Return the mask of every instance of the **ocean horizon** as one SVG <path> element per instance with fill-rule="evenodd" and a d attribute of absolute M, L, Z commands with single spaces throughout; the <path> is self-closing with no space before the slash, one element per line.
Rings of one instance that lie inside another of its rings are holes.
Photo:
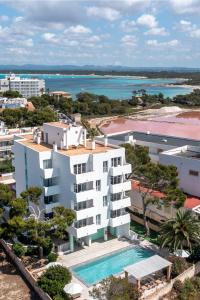
<path fill-rule="evenodd" d="M 179 94 L 187 94 L 192 91 L 192 87 L 185 88 L 187 87 L 168 85 L 175 83 L 179 83 L 184 79 L 169 79 L 171 78 L 165 79 L 161 78 L 157 79 L 151 79 L 143 77 L 135 76 L 122 76 L 104 75 L 106 76 L 98 75 L 79 75 L 45 74 L 16 74 L 24 78 L 35 78 L 44 79 L 46 84 L 46 89 L 49 89 L 49 91 L 64 91 L 68 92 L 72 94 L 73 98 L 75 98 L 75 95 L 81 92 L 88 92 L 93 93 L 99 95 L 104 95 L 112 99 L 129 99 L 132 95 L 132 91 L 141 89 L 145 89 L 148 94 L 154 94 L 163 93 L 165 97 L 173 97 Z M 6 74 L 0 74 L 0 79 L 4 78 Z"/>

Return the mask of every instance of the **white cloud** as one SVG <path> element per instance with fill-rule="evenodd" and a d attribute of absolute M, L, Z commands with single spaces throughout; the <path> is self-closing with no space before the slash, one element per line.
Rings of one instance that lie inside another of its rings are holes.
<path fill-rule="evenodd" d="M 45 33 L 41 36 L 43 37 L 45 41 L 49 42 L 53 42 L 53 44 L 56 40 L 56 38 L 54 37 L 56 37 L 54 33 Z"/>
<path fill-rule="evenodd" d="M 80 25 L 76 25 L 74 26 L 70 26 L 69 28 L 65 29 L 64 33 L 75 34 L 88 34 L 92 33 L 91 29 L 87 27 Z"/>
<path fill-rule="evenodd" d="M 200 38 L 200 29 L 196 29 L 196 30 L 191 31 L 190 36 L 193 38 Z"/>
<path fill-rule="evenodd" d="M 145 26 L 151 28 L 153 28 L 158 26 L 158 22 L 156 20 L 155 16 L 154 16 L 150 14 L 144 14 L 140 16 L 137 20 L 137 24 Z"/>
<path fill-rule="evenodd" d="M 175 39 L 173 40 L 172 40 L 165 42 L 159 42 L 156 40 L 147 40 L 146 44 L 149 46 L 159 48 L 171 47 L 169 48 L 177 47 L 179 45 L 179 41 Z"/>
<path fill-rule="evenodd" d="M 119 11 L 115 9 L 107 7 L 102 7 L 92 6 L 94 7 L 89 7 L 86 9 L 88 17 L 89 16 L 98 17 L 103 18 L 109 21 L 114 21 L 120 18 L 120 16 L 121 16 Z"/>
<path fill-rule="evenodd" d="M 0 18 L 0 22 L 5 22 L 9 20 L 9 17 L 5 15 L 1 15 Z"/>
<path fill-rule="evenodd" d="M 199 13 L 200 11 L 200 1 L 198 0 L 170 0 L 170 3 L 175 12 L 179 14 L 194 13 Z"/>
<path fill-rule="evenodd" d="M 33 47 L 34 44 L 32 39 L 30 38 L 28 39 L 23 40 L 19 43 L 23 46 L 26 47 Z"/>
<path fill-rule="evenodd" d="M 191 23 L 190 21 L 184 20 L 180 20 L 178 28 L 179 26 L 180 30 L 185 31 L 191 31 L 195 29 L 196 29 L 196 25 Z"/>
<path fill-rule="evenodd" d="M 125 32 L 132 32 L 136 30 L 137 30 L 136 23 L 134 20 L 123 20 L 120 24 L 120 28 Z"/>
<path fill-rule="evenodd" d="M 124 35 L 126 36 L 122 37 L 121 42 L 124 44 L 122 45 L 129 46 L 136 46 L 137 42 L 137 38 L 133 35 Z"/>
<path fill-rule="evenodd" d="M 155 27 L 157 28 L 152 28 L 143 34 L 148 35 L 154 35 L 165 36 L 169 34 L 164 27 Z"/>

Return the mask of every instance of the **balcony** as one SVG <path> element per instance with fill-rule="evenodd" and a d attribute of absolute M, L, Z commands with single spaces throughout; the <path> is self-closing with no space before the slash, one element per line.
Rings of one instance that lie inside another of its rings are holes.
<path fill-rule="evenodd" d="M 131 190 L 131 182 L 132 181 L 128 180 L 127 181 L 116 184 L 110 184 L 110 193 L 112 194 L 119 193 L 123 191 L 127 191 Z"/>
<path fill-rule="evenodd" d="M 53 211 L 51 210 L 55 207 L 60 206 L 60 203 L 58 202 L 53 202 L 49 204 L 45 204 L 45 213 L 49 213 Z"/>
<path fill-rule="evenodd" d="M 44 191 L 44 195 L 47 196 L 55 195 L 60 194 L 60 189 L 58 185 L 52 185 L 54 186 L 44 187 L 43 186 Z"/>
<path fill-rule="evenodd" d="M 78 174 L 73 174 L 73 179 L 74 183 L 79 184 L 85 182 L 93 181 L 95 177 L 95 172 L 93 171 L 89 171 L 89 172 Z"/>
<path fill-rule="evenodd" d="M 97 229 L 95 224 L 90 224 L 92 225 L 88 225 L 80 228 L 70 227 L 68 230 L 68 232 L 74 236 L 74 237 L 79 238 L 85 237 L 93 234 L 97 232 Z"/>
<path fill-rule="evenodd" d="M 110 218 L 109 224 L 111 227 L 115 227 L 129 223 L 130 223 L 130 217 L 129 213 L 127 213 L 125 214 L 114 218 Z"/>
<path fill-rule="evenodd" d="M 41 167 L 40 172 L 40 176 L 45 179 L 51 178 L 54 177 L 58 177 L 59 175 L 59 170 L 58 168 L 54 168 L 42 169 Z"/>
<path fill-rule="evenodd" d="M 94 206 L 91 207 L 79 210 L 75 210 L 76 215 L 76 219 L 77 221 L 80 220 L 85 219 L 91 217 L 95 215 L 95 210 Z"/>
<path fill-rule="evenodd" d="M 74 193 L 74 199 L 77 203 L 80 202 L 85 201 L 91 199 L 93 199 L 95 195 L 96 191 L 96 189 L 89 189 L 91 190 L 84 191 L 77 193 L 74 192 L 73 195 Z"/>
<path fill-rule="evenodd" d="M 110 209 L 113 210 L 117 210 L 123 208 L 125 208 L 131 206 L 131 202 L 130 197 L 125 197 L 122 199 L 114 201 L 110 201 Z"/>
<path fill-rule="evenodd" d="M 129 164 L 126 164 L 122 165 L 120 167 L 120 165 L 116 167 L 111 167 L 110 170 L 110 175 L 113 176 L 118 176 L 124 174 L 130 174 L 132 172 L 131 167 L 131 165 Z"/>

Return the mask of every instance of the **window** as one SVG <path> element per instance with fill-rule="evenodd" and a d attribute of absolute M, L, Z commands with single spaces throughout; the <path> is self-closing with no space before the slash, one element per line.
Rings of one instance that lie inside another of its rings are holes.
<path fill-rule="evenodd" d="M 88 190 L 92 190 L 93 188 L 93 182 L 92 181 L 88 182 L 79 184 L 74 184 L 74 192 L 76 193 L 83 192 Z"/>
<path fill-rule="evenodd" d="M 50 196 L 44 196 L 44 202 L 47 206 L 49 204 L 58 202 L 58 195 L 52 195 Z"/>
<path fill-rule="evenodd" d="M 45 213 L 44 215 L 45 219 L 48 219 L 46 220 L 51 219 L 53 218 L 53 212 L 49 212 L 51 213 Z"/>
<path fill-rule="evenodd" d="M 122 181 L 122 176 L 120 175 L 116 176 L 111 176 L 110 180 L 111 178 L 111 183 L 112 185 L 121 183 Z"/>
<path fill-rule="evenodd" d="M 92 207 L 93 207 L 93 199 L 91 199 L 89 200 L 80 202 L 75 204 L 74 209 L 77 211 Z"/>
<path fill-rule="evenodd" d="M 54 178 L 43 179 L 43 186 L 48 187 L 53 186 L 58 184 L 58 177 L 52 177 Z"/>
<path fill-rule="evenodd" d="M 52 160 L 50 159 L 46 159 L 48 160 L 43 160 L 43 169 L 48 169 L 52 168 Z"/>
<path fill-rule="evenodd" d="M 111 165 L 112 167 L 116 167 L 120 165 L 121 165 L 121 157 L 115 157 L 117 158 L 112 158 L 111 161 Z"/>
<path fill-rule="evenodd" d="M 93 223 L 93 217 L 91 217 L 89 218 L 80 220 L 74 223 L 75 228 L 79 228 L 84 227 L 90 225 L 94 224 Z"/>
<path fill-rule="evenodd" d="M 101 189 L 101 180 L 96 180 L 96 191 L 100 191 Z"/>
<path fill-rule="evenodd" d="M 74 174 L 79 174 L 86 173 L 86 163 L 81 163 L 83 164 L 78 164 L 74 165 Z"/>
<path fill-rule="evenodd" d="M 108 199 L 107 195 L 105 196 L 103 196 L 103 206 L 108 206 Z"/>
<path fill-rule="evenodd" d="M 115 201 L 123 199 L 122 198 L 122 192 L 120 192 L 118 193 L 112 194 L 110 195 L 111 199 L 111 201 Z"/>
<path fill-rule="evenodd" d="M 96 225 L 100 225 L 101 223 L 101 215 L 99 214 L 97 215 L 96 216 Z"/>
<path fill-rule="evenodd" d="M 103 172 L 108 172 L 108 161 L 103 161 Z"/>
<path fill-rule="evenodd" d="M 189 170 L 189 175 L 195 176 L 199 176 L 199 172 L 194 170 Z"/>
<path fill-rule="evenodd" d="M 123 208 L 124 209 L 120 209 L 112 211 L 111 212 L 111 218 L 114 218 L 125 215 L 126 214 L 127 214 L 126 210 Z"/>

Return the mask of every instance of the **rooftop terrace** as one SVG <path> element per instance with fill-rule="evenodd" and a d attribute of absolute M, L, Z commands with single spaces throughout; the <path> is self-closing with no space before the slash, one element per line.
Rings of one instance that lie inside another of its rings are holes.
<path fill-rule="evenodd" d="M 90 140 L 87 140 L 85 148 L 83 145 L 78 145 L 77 147 L 73 146 L 74 147 L 69 147 L 69 149 L 62 149 L 58 148 L 57 152 L 67 156 L 71 156 L 78 155 L 87 154 L 104 153 L 114 149 L 118 148 L 117 146 L 111 145 L 104 146 L 104 144 L 96 141 L 95 145 L 95 149 L 92 149 L 91 142 Z M 38 152 L 42 152 L 54 150 L 52 145 L 41 142 L 41 144 L 37 144 L 37 143 L 33 141 L 33 136 L 29 134 L 30 135 L 25 135 L 22 140 L 18 140 L 19 143 L 25 146 Z"/>

